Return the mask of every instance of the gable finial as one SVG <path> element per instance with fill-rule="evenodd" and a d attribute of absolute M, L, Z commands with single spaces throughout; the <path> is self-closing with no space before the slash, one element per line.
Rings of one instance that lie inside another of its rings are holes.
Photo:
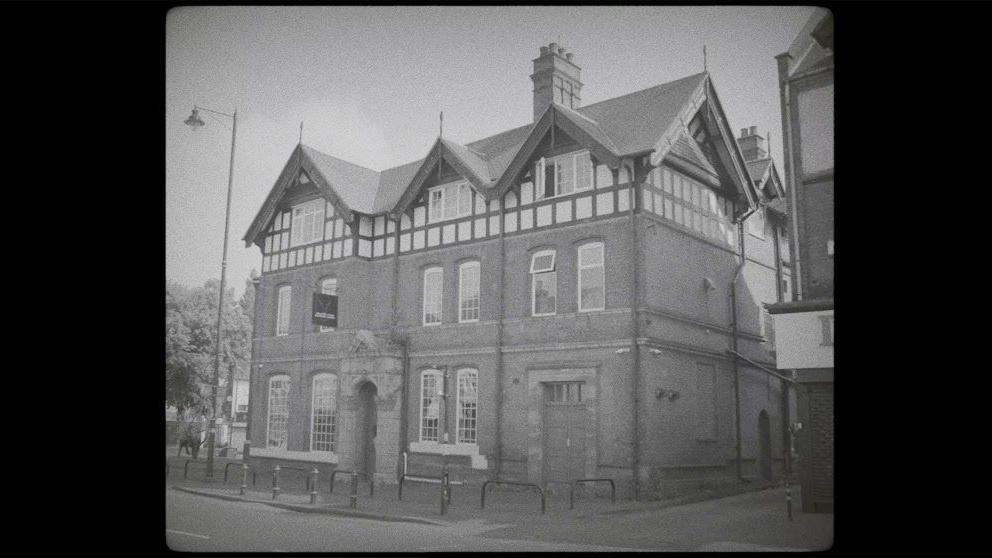
<path fill-rule="evenodd" d="M 303 121 L 301 120 L 300 124 L 299 139 L 299 143 L 302 144 L 303 130 Z"/>
<path fill-rule="evenodd" d="M 767 137 L 767 141 L 768 149 L 767 147 L 768 158 L 772 159 L 772 151 L 771 136 L 771 132 L 766 132 Z"/>
<path fill-rule="evenodd" d="M 439 121 L 440 119 L 439 130 L 439 137 L 443 137 L 443 111 L 441 111 L 440 114 Z"/>
<path fill-rule="evenodd" d="M 706 46 L 704 43 L 703 48 L 703 60 L 704 72 L 707 72 L 707 57 Z"/>

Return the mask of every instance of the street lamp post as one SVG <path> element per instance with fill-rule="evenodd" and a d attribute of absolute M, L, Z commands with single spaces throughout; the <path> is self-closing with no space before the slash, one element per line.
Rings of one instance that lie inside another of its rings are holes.
<path fill-rule="evenodd" d="M 213 471 L 216 433 L 219 419 L 217 411 L 221 339 L 223 316 L 223 301 L 226 278 L 227 252 L 229 229 L 230 204 L 232 191 L 237 119 L 237 110 L 229 114 L 201 107 L 194 106 L 190 117 L 184 122 L 194 130 L 204 125 L 197 112 L 201 110 L 231 118 L 233 122 L 225 216 L 224 238 L 217 321 L 217 335 L 215 348 L 214 371 L 213 380 L 211 385 L 212 403 L 212 416 L 208 432 L 207 447 L 207 459 L 206 478 L 213 478 Z"/>

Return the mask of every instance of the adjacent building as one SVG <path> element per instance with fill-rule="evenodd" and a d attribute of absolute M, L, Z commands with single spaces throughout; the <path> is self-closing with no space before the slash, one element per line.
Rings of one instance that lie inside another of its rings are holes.
<path fill-rule="evenodd" d="M 798 383 L 797 393 L 796 442 L 800 460 L 798 465 L 804 512 L 833 511 L 833 461 L 834 391 L 833 387 L 834 299 L 834 210 L 833 15 L 826 9 L 817 9 L 786 52 L 777 57 L 783 118 L 784 160 L 791 231 L 793 293 L 790 301 L 767 306 L 777 329 L 777 367 L 791 372 Z"/>
<path fill-rule="evenodd" d="M 257 286 L 250 393 L 250 460 L 261 469 L 296 460 L 326 471 L 336 468 L 369 472 L 379 482 L 394 482 L 404 469 L 426 475 L 447 464 L 455 477 L 471 482 L 490 477 L 547 484 L 583 478 L 613 478 L 622 494 L 644 498 L 667 496 L 741 478 L 774 479 L 782 470 L 788 421 L 782 380 L 774 375 L 773 330 L 762 304 L 782 300 L 791 272 L 783 264 L 786 236 L 776 205 L 782 185 L 759 140 L 746 158 L 748 138 L 735 138 L 709 74 L 704 72 L 585 107 L 580 69 L 572 53 L 552 42 L 533 61 L 533 122 L 464 145 L 439 136 L 423 159 L 377 172 L 301 145 L 295 148 L 243 239 L 261 250 L 262 273 Z"/>

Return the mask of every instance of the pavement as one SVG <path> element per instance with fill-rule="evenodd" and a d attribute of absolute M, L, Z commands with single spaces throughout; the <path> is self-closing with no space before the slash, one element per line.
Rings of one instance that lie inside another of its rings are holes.
<path fill-rule="evenodd" d="M 780 551 L 819 550 L 831 547 L 833 535 L 833 514 L 802 514 L 797 486 L 793 488 L 793 521 L 787 519 L 784 487 L 741 486 L 747 492 L 723 497 L 703 493 L 677 500 L 641 502 L 619 499 L 612 505 L 607 491 L 580 490 L 576 495 L 574 509 L 569 509 L 567 492 L 559 491 L 546 497 L 546 512 L 542 514 L 539 493 L 489 488 L 484 509 L 480 506 L 481 485 L 452 486 L 452 500 L 445 515 L 440 515 L 440 488 L 437 484 L 404 483 L 403 501 L 399 501 L 396 485 L 378 486 L 370 499 L 368 483 L 360 483 L 356 509 L 349 505 L 350 482 L 339 478 L 332 493 L 326 475 L 319 480 L 317 503 L 312 505 L 302 473 L 286 470 L 280 480 L 280 492 L 276 500 L 272 498 L 271 475 L 258 476 L 253 487 L 250 473 L 245 496 L 240 494 L 241 474 L 240 459 L 215 458 L 215 479 L 204 480 L 204 456 L 189 466 L 189 479 L 183 480 L 183 464 L 188 457 L 176 458 L 173 449 L 166 486 L 172 495 L 180 494 L 200 500 L 211 498 L 232 508 L 260 505 L 276 512 L 294 512 L 331 519 L 371 522 L 384 525 L 401 523 L 428 529 L 456 529 L 458 533 L 488 538 L 635 549 Z M 227 483 L 222 482 L 225 464 L 233 463 Z"/>

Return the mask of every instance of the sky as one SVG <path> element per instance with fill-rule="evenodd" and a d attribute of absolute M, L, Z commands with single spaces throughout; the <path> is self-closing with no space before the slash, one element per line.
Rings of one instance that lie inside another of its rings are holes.
<path fill-rule="evenodd" d="M 810 7 L 676 7 L 646 6 L 442 7 L 186 7 L 170 10 L 166 20 L 166 277 L 191 287 L 220 276 L 232 119 L 200 111 L 206 125 L 195 131 L 183 124 L 195 105 L 230 114 L 238 111 L 228 249 L 227 285 L 240 295 L 252 268 L 260 271 L 261 253 L 257 247 L 246 248 L 242 238 L 300 138 L 301 120 L 303 142 L 318 150 L 377 171 L 423 158 L 438 136 L 439 112 L 444 111 L 444 137 L 463 144 L 532 122 L 532 63 L 542 45 L 557 41 L 574 54 L 573 61 L 581 68 L 582 102 L 585 106 L 703 71 L 703 44 L 707 53 L 707 68 L 735 135 L 744 127 L 756 126 L 763 137 L 771 133 L 771 153 L 781 171 L 782 147 L 776 56 L 785 51 L 814 9 Z"/>

